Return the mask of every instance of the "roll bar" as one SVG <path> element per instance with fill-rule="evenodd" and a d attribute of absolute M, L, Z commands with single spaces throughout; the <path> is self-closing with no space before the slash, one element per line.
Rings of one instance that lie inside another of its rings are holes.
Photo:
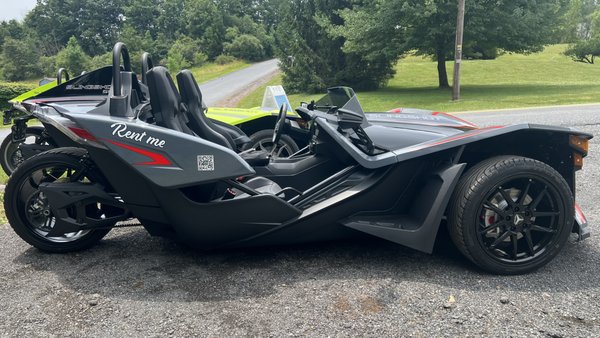
<path fill-rule="evenodd" d="M 142 73 L 141 75 L 142 83 L 147 85 L 147 77 L 146 73 L 151 69 L 154 67 L 153 62 L 151 58 L 151 56 L 148 52 L 144 52 L 142 55 Z"/>
<path fill-rule="evenodd" d="M 130 72 L 131 72 L 131 64 L 129 54 L 126 46 L 123 42 L 119 42 L 114 45 L 113 51 L 113 95 L 117 97 L 121 95 L 121 77 L 120 75 L 121 67 L 120 59 L 122 55 L 124 70 Z"/>
<path fill-rule="evenodd" d="M 57 85 L 58 85 L 62 84 L 63 80 L 63 74 L 65 78 L 65 81 L 69 81 L 70 79 L 70 77 L 68 71 L 64 68 L 60 68 L 57 73 Z"/>

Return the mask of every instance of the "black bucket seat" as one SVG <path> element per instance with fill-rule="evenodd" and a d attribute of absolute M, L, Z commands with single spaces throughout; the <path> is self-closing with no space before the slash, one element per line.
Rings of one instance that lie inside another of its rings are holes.
<path fill-rule="evenodd" d="M 150 104 L 157 124 L 163 127 L 179 131 L 191 135 L 197 136 L 235 151 L 235 149 L 225 137 L 215 131 L 205 124 L 203 124 L 201 119 L 195 119 L 200 115 L 196 114 L 190 114 L 190 110 L 186 104 L 182 104 L 181 97 L 167 69 L 158 65 L 149 70 L 147 74 L 148 87 L 150 95 Z M 263 166 L 269 164 L 269 154 L 265 152 L 255 151 L 252 151 L 239 154 L 250 166 Z M 194 119 L 202 129 L 193 130 L 188 127 L 188 116 Z M 186 97 L 192 105 L 197 97 L 193 95 L 193 91 L 186 90 Z"/>
<path fill-rule="evenodd" d="M 205 115 L 205 110 L 202 104 L 202 95 L 198 85 L 192 73 L 188 70 L 181 70 L 176 77 L 181 95 L 181 99 L 185 106 L 185 111 L 189 128 L 200 137 L 229 148 L 235 151 L 237 148 L 236 143 L 228 133 L 222 131 L 218 125 L 217 125 Z M 266 166 L 269 162 L 270 154 L 265 151 L 251 150 L 240 153 L 240 156 L 253 166 Z"/>

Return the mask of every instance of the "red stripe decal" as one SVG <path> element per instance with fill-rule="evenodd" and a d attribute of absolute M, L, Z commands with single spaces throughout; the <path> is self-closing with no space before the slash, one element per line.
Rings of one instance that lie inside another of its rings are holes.
<path fill-rule="evenodd" d="M 163 166 L 172 165 L 172 163 L 164 156 L 158 153 L 153 152 L 122 143 L 111 140 L 105 140 L 115 145 L 120 147 L 142 155 L 152 159 L 152 161 L 144 162 L 132 163 L 135 165 L 150 165 Z"/>
<path fill-rule="evenodd" d="M 447 113 L 441 112 L 433 112 L 432 115 L 434 116 L 441 115 L 461 122 L 473 127 L 477 128 L 478 127 L 474 124 L 470 122 Z"/>
<path fill-rule="evenodd" d="M 406 148 L 409 151 L 414 151 L 431 147 L 462 139 L 474 136 L 496 129 L 502 128 L 505 126 L 491 126 L 489 127 L 483 128 L 461 134 L 455 136 L 442 139 L 438 141 L 422 144 L 421 144 Z"/>

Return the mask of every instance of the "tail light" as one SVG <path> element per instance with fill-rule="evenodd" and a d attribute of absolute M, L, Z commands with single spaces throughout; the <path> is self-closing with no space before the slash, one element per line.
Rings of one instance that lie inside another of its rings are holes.
<path fill-rule="evenodd" d="M 40 105 L 33 103 L 27 103 L 25 106 L 30 113 L 44 124 L 49 125 L 53 127 L 75 142 L 100 148 L 107 149 L 95 136 L 85 129 L 80 126 L 70 119 L 64 116 L 51 106 Z"/>

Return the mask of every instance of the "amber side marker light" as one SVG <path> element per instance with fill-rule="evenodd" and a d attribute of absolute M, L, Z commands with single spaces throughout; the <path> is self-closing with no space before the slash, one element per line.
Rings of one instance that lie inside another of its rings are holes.
<path fill-rule="evenodd" d="M 571 147 L 577 150 L 573 152 L 573 163 L 576 171 L 582 169 L 583 165 L 583 157 L 587 155 L 589 147 L 589 142 L 587 138 L 582 137 L 574 135 L 570 135 L 569 139 L 569 143 Z"/>
<path fill-rule="evenodd" d="M 589 140 L 586 138 L 574 135 L 570 135 L 569 140 L 570 145 L 575 149 L 581 151 L 585 155 L 587 155 L 589 147 Z"/>

